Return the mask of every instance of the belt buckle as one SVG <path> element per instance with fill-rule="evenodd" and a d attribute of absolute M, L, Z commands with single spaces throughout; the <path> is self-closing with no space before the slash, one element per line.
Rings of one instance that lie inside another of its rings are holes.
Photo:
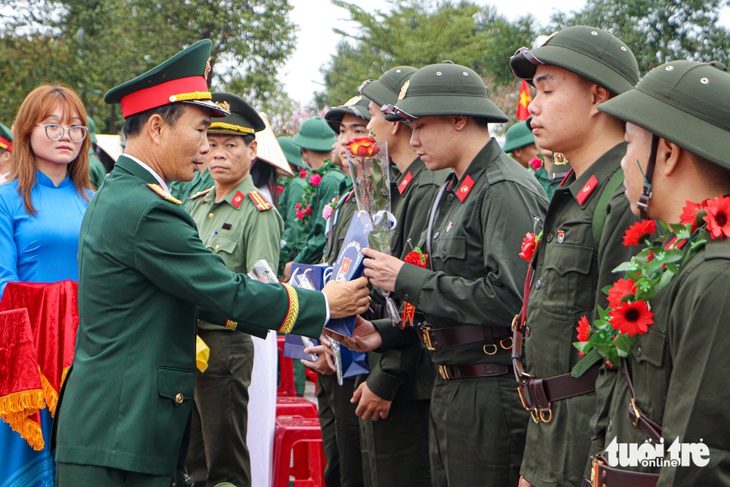
<path fill-rule="evenodd" d="M 598 487 L 600 486 L 596 483 L 599 479 L 600 468 L 605 465 L 604 461 L 600 457 L 601 453 L 598 453 L 593 456 L 592 461 L 591 476 L 590 481 L 591 479 L 591 483 L 594 487 Z"/>
<path fill-rule="evenodd" d="M 526 410 L 529 412 L 532 419 L 538 425 L 540 421 L 540 416 L 536 407 L 532 408 L 528 407 L 525 401 L 522 391 L 522 385 L 517 387 L 519 397 L 524 408 Z"/>
<path fill-rule="evenodd" d="M 449 380 L 450 378 L 448 372 L 448 371 L 445 365 L 439 364 L 438 366 L 438 370 L 440 377 L 444 380 Z"/>
<path fill-rule="evenodd" d="M 421 332 L 421 336 L 424 343 L 429 351 L 434 351 L 435 349 L 431 341 L 430 332 L 432 326 L 428 324 L 424 323 L 420 325 Z"/>
<path fill-rule="evenodd" d="M 635 417 L 632 422 L 635 428 L 639 428 L 639 423 L 641 418 L 641 414 L 637 406 L 636 405 L 635 398 L 632 397 L 630 401 L 630 407 L 635 416 Z"/>

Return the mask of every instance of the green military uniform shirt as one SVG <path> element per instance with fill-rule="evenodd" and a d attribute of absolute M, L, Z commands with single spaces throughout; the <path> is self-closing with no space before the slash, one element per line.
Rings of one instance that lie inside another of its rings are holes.
<path fill-rule="evenodd" d="M 304 224 L 296 216 L 297 211 L 296 204 L 301 201 L 307 183 L 306 179 L 296 175 L 289 179 L 279 200 L 279 210 L 284 220 L 284 225 L 283 240 L 281 250 L 280 261 L 278 275 L 283 274 L 283 268 L 286 263 L 293 261 L 302 249 L 309 231 L 309 226 Z"/>
<path fill-rule="evenodd" d="M 201 171 L 196 171 L 193 180 L 186 182 L 173 182 L 169 183 L 170 192 L 173 196 L 181 201 L 183 208 L 187 209 L 190 204 L 189 197 L 214 185 L 215 182 L 207 168 L 206 168 Z"/>
<path fill-rule="evenodd" d="M 326 222 L 322 216 L 322 212 L 325 206 L 344 193 L 346 185 L 346 175 L 329 161 L 315 172 L 322 175 L 322 179 L 317 189 L 316 197 L 311 201 L 312 213 L 309 217 L 311 226 L 303 248 L 293 261 L 297 263 L 316 264 L 321 262 L 325 246 L 325 228 Z"/>
<path fill-rule="evenodd" d="M 152 475 L 172 475 L 186 451 L 186 429 L 189 425 L 195 378 L 196 307 L 200 306 L 239 322 L 237 330 L 258 333 L 267 329 L 281 329 L 318 338 L 326 316 L 325 299 L 322 293 L 262 283 L 229 271 L 219 256 L 210 252 L 200 240 L 194 221 L 178 202 L 163 192 L 152 174 L 127 156 L 121 156 L 102 186 L 91 201 L 82 222 L 79 243 L 79 302 L 80 320 L 75 358 L 62 391 L 57 413 L 56 458 L 58 462 L 102 466 Z"/>
<path fill-rule="evenodd" d="M 98 190 L 106 175 L 106 170 L 102 162 L 98 158 L 94 152 L 92 147 L 89 150 L 89 171 L 90 181 L 92 186 L 94 190 Z"/>
<path fill-rule="evenodd" d="M 562 166 L 566 168 L 562 173 L 556 172 L 554 165 L 550 174 L 546 171 L 544 165 L 543 165 L 533 173 L 542 187 L 545 191 L 549 199 L 552 199 L 553 193 L 559 186 L 563 178 L 568 172 L 570 166 Z"/>
<path fill-rule="evenodd" d="M 538 247 L 528 304 L 527 325 L 529 332 L 525 337 L 524 360 L 525 371 L 537 378 L 546 378 L 568 373 L 579 359 L 577 351 L 572 345 L 576 338 L 577 321 L 583 316 L 593 317 L 597 305 L 606 307 L 606 295 L 600 290 L 617 279 L 611 271 L 637 251 L 633 248 L 623 246 L 622 239 L 626 229 L 637 220 L 631 213 L 621 184 L 609 201 L 606 220 L 598 249 L 594 248 L 592 224 L 598 201 L 609 180 L 619 169 L 626 145 L 622 142 L 596 160 L 577 180 L 572 172 L 554 194 L 542 229 L 543 235 Z M 535 487 L 581 485 L 588 458 L 591 440 L 589 422 L 596 408 L 596 397 L 593 393 L 552 402 L 552 422 L 536 424 L 530 420 L 527 432 L 527 440 L 521 474 Z"/>
<path fill-rule="evenodd" d="M 730 335 L 727 324 L 730 308 L 727 292 L 730 285 L 730 239 L 712 240 L 684 265 L 679 274 L 664 288 L 658 291 L 651 303 L 655 321 L 647 333 L 640 335 L 627 360 L 635 392 L 637 405 L 642 415 L 663 426 L 664 449 L 667 460 L 670 447 L 677 437 L 680 443 L 703 443 L 709 447 L 709 463 L 706 467 L 688 466 L 656 468 L 650 467 L 618 467 L 636 471 L 660 473 L 659 486 L 694 486 L 727 485 L 730 474 L 730 450 L 727 427 L 730 423 L 730 389 L 727 385 L 727 372 L 730 368 Z M 620 443 L 643 444 L 648 437 L 634 425 L 628 415 L 630 393 L 623 373 L 618 372 L 615 385 L 598 382 L 600 387 L 608 386 L 614 390 L 608 401 L 609 417 L 605 447 L 615 438 Z"/>
<path fill-rule="evenodd" d="M 277 210 L 259 193 L 253 183 L 252 177 L 248 176 L 221 201 L 216 202 L 216 191 L 215 187 L 192 196 L 188 211 L 196 222 L 201 239 L 208 249 L 220 256 L 228 268 L 233 272 L 249 274 L 257 260 L 264 259 L 275 272 L 279 262 L 279 247 L 283 230 L 283 221 Z M 209 328 L 214 325 L 201 321 L 198 326 Z"/>

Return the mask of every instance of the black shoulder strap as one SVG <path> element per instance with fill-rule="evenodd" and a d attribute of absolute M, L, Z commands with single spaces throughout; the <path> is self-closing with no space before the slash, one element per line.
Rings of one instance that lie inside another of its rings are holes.
<path fill-rule="evenodd" d="M 592 229 L 594 249 L 598 250 L 607 217 L 609 203 L 613 195 L 624 180 L 624 175 L 623 171 L 620 167 L 609 180 L 599 199 L 593 216 L 592 225 Z"/>

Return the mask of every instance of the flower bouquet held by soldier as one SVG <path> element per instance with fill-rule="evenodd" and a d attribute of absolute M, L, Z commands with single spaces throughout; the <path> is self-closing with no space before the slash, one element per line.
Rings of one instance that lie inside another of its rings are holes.
<path fill-rule="evenodd" d="M 56 451 L 59 487 L 89 485 L 100 486 L 127 485 L 168 487 L 173 474 L 179 483 L 186 454 L 195 377 L 195 337 L 197 316 L 210 323 L 233 324 L 236 330 L 260 335 L 270 329 L 318 337 L 327 318 L 350 316 L 368 309 L 366 279 L 328 285 L 322 292 L 298 290 L 286 285 L 269 285 L 229 271 L 223 261 L 201 242 L 194 222 L 167 190 L 168 181 L 189 181 L 209 150 L 207 133 L 212 117 L 229 114 L 211 101 L 206 80 L 206 64 L 212 44 L 208 39 L 194 44 L 153 69 L 109 91 L 104 98 L 109 103 L 121 103 L 125 120 L 126 150 L 90 204 L 83 220 L 79 240 L 79 294 L 80 324 L 75 358 L 62 392 L 57 416 Z"/>
<path fill-rule="evenodd" d="M 730 162 L 726 143 L 730 136 L 730 75 L 722 64 L 675 61 L 654 68 L 634 88 L 598 108 L 626 122 L 627 152 L 621 163 L 625 174 L 626 196 L 635 214 L 655 221 L 664 234 L 656 240 L 643 237 L 654 223 L 647 221 L 627 234 L 626 244 L 647 246 L 618 269 L 625 275 L 608 290 L 609 307 L 597 322 L 580 324 L 579 348 L 586 351 L 599 349 L 603 358 L 619 363 L 621 370 L 611 391 L 606 400 L 599 408 L 607 411 L 610 428 L 606 431 L 605 451 L 593 458 L 593 486 L 693 486 L 726 485 L 730 474 L 730 450 L 728 443 L 730 389 L 725 386 L 726 372 L 730 367 L 730 336 L 727 332 L 727 317 L 730 313 L 727 290 L 730 285 Z M 639 457 L 618 453 L 634 445 L 659 453 Z"/>
<path fill-rule="evenodd" d="M 453 169 L 431 207 L 425 239 L 416 246 L 427 251 L 428 267 L 419 267 L 373 249 L 364 249 L 366 274 L 375 285 L 412 304 L 427 320 L 419 325 L 425 345 L 434 352 L 432 358 L 440 371 L 431 397 L 429 445 L 433 486 L 516 486 L 528 414 L 522 408 L 511 378 L 510 321 L 521 305 L 522 282 L 527 265 L 511 250 L 518 247 L 523 234 L 532 229 L 533 218 L 543 216 L 548 202 L 544 192 L 532 176 L 503 152 L 496 141 L 489 136 L 488 123 L 502 123 L 508 119 L 488 97 L 487 89 L 477 73 L 466 67 L 446 62 L 424 67 L 415 72 L 401 92 L 400 101 L 384 109 L 408 121 L 412 128 L 411 144 L 429 170 Z M 382 341 L 374 325 L 362 321 L 350 346 L 376 348 Z"/>

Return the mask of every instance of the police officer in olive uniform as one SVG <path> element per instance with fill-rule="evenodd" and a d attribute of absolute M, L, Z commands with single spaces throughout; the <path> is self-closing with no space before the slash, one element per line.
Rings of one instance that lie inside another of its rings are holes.
<path fill-rule="evenodd" d="M 429 217 L 423 248 L 429 256 L 431 268 L 422 268 L 370 249 L 364 249 L 365 274 L 373 284 L 412 304 L 426 316 L 420 327 L 426 345 L 433 350 L 433 360 L 439 371 L 431 398 L 429 438 L 432 484 L 439 486 L 503 486 L 517 484 L 528 415 L 521 406 L 511 375 L 510 321 L 521 305 L 522 284 L 527 265 L 516 254 L 524 233 L 532 229 L 534 218 L 543 217 L 547 204 L 546 195 L 533 176 L 502 151 L 498 143 L 489 136 L 487 123 L 504 123 L 508 118 L 491 101 L 481 77 L 469 68 L 455 64 L 442 63 L 424 67 L 414 73 L 393 109 L 394 113 L 408 120 L 413 129 L 411 144 L 429 169 L 454 169 L 437 195 Z"/>
<path fill-rule="evenodd" d="M 623 363 L 612 396 L 608 398 L 609 423 L 605 446 L 613 442 L 643 444 L 648 440 L 662 444 L 667 460 L 674 442 L 703 444 L 709 464 L 700 466 L 692 455 L 685 466 L 610 468 L 598 461 L 593 486 L 694 486 L 727 485 L 730 477 L 730 448 L 726 437 L 730 426 L 730 389 L 725 385 L 730 367 L 730 335 L 726 326 L 730 311 L 727 290 L 730 285 L 730 243 L 726 232 L 713 239 L 707 232 L 700 235 L 708 240 L 704 246 L 674 245 L 684 253 L 678 274 L 664 287 L 658 290 L 650 305 L 655 317 L 647 333 L 642 334 Z M 730 75 L 723 64 L 673 61 L 656 68 L 646 75 L 635 88 L 601 105 L 599 110 L 626 121 L 627 154 L 621 163 L 625 173 L 626 196 L 635 214 L 669 223 L 679 223 L 687 201 L 696 203 L 730 194 L 730 157 L 728 153 L 730 101 Z M 627 470 L 659 473 L 654 478 Z"/>
<path fill-rule="evenodd" d="M 361 418 L 361 436 L 366 456 L 365 464 L 366 484 L 375 487 L 431 484 L 428 450 L 429 401 L 435 376 L 435 368 L 415 329 L 409 325 L 402 331 L 387 318 L 372 321 L 382 334 L 406 335 L 396 337 L 396 342 L 403 345 L 368 353 L 371 372 L 354 393 L 358 403 L 357 413 Z M 429 171 L 410 145 L 411 129 L 405 121 L 388 121 L 382 107 L 395 104 L 403 87 L 417 69 L 409 66 L 398 66 L 385 72 L 379 79 L 363 83 L 360 92 L 368 99 L 371 118 L 368 128 L 378 142 L 387 142 L 389 156 L 398 169 L 391 205 L 397 222 L 391 245 L 391 254 L 402 259 L 418 244 L 428 222 L 428 216 L 434 196 L 449 174 L 449 170 Z"/>
<path fill-rule="evenodd" d="M 82 223 L 79 242 L 79 325 L 75 357 L 61 393 L 54 427 L 58 486 L 169 486 L 172 474 L 179 478 L 185 459 L 195 380 L 195 340 L 198 305 L 208 311 L 200 318 L 227 317 L 231 328 L 262 335 L 270 328 L 317 337 L 328 316 L 347 316 L 367 310 L 366 279 L 328 284 L 322 292 L 297 290 L 287 285 L 264 284 L 228 270 L 220 257 L 210 252 L 200 240 L 195 223 L 166 189 L 167 180 L 189 180 L 209 149 L 206 134 L 212 115 L 229 115 L 210 101 L 205 75 L 212 42 L 203 39 L 162 64 L 106 93 L 105 102 L 121 103 L 127 139 L 127 149 L 92 200 Z"/>
<path fill-rule="evenodd" d="M 510 61 L 514 74 L 536 86 L 536 95 L 529 107 L 535 140 L 541 148 L 564 153 L 573 169 L 555 191 L 544 224 L 537 226 L 536 233 L 542 232 L 542 238 L 532 259 L 526 285 L 525 305 L 516 325 L 516 373 L 524 405 L 531 413 L 522 470 L 522 485 L 549 486 L 581 486 L 587 463 L 586 453 L 591 442 L 589 421 L 596 407 L 595 380 L 600 368 L 600 363 L 579 379 L 571 378 L 571 370 L 580 357 L 572 344 L 576 339 L 575 327 L 582 315 L 593 316 L 598 305 L 605 307 L 605 295 L 600 290 L 615 279 L 613 269 L 636 251 L 622 244 L 623 233 L 636 219 L 629 210 L 623 191 L 620 161 L 627 149 L 623 139 L 623 122 L 596 110 L 597 106 L 619 93 L 629 90 L 638 80 L 638 65 L 631 50 L 621 41 L 608 32 L 588 26 L 574 26 L 555 33 L 540 48 L 520 48 Z M 519 359 L 524 334 L 524 356 Z"/>
<path fill-rule="evenodd" d="M 239 96 L 228 93 L 213 93 L 212 101 L 230 110 L 230 116 L 213 122 L 208 129 L 208 141 L 211 149 L 206 156 L 208 170 L 215 181 L 215 186 L 192 196 L 189 212 L 196 223 L 201 239 L 210 250 L 220 256 L 231 271 L 248 274 L 259 260 L 264 260 L 271 269 L 277 269 L 283 222 L 277 211 L 256 189 L 249 171 L 257 149 L 255 132 L 265 129 L 264 122 L 256 111 Z M 219 482 L 228 481 L 240 486 L 251 486 L 250 459 L 246 443 L 248 392 L 253 367 L 254 351 L 250 336 L 203 320 L 198 320 L 198 334 L 210 348 L 210 357 L 206 371 L 197 375 L 190 448 L 186 464 L 188 472 L 197 485 L 213 486 Z M 221 410 L 231 413 L 221 415 Z"/>

